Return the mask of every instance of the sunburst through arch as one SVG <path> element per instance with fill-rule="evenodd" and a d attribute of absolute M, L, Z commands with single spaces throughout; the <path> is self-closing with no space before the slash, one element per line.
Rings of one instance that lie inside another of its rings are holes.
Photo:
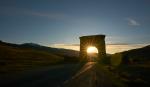
<path fill-rule="evenodd" d="M 86 61 L 87 59 L 87 57 L 91 57 L 91 55 L 96 54 L 97 56 L 97 61 L 102 61 L 100 60 L 106 57 L 105 39 L 105 35 L 90 35 L 88 36 L 83 36 L 79 37 L 80 39 L 80 57 L 81 59 Z M 94 46 L 96 47 L 93 47 Z"/>
<path fill-rule="evenodd" d="M 91 46 L 87 47 L 87 53 L 98 53 L 98 49 L 94 46 Z"/>
<path fill-rule="evenodd" d="M 98 49 L 94 46 L 88 46 L 86 50 L 87 52 L 87 60 L 90 62 L 96 62 L 98 57 L 97 53 L 98 55 Z"/>

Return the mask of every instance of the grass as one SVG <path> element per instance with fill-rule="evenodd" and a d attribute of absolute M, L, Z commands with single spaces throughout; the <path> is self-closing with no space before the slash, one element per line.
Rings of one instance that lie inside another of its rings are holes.
<path fill-rule="evenodd" d="M 119 66 L 122 62 L 122 54 L 118 53 L 117 54 L 111 55 L 110 62 L 111 60 L 111 65 L 117 67 L 115 66 Z"/>
<path fill-rule="evenodd" d="M 120 80 L 118 75 L 113 73 L 109 71 L 108 66 L 101 64 L 97 63 L 99 64 L 96 64 L 96 68 L 97 66 L 100 71 L 101 69 L 101 72 L 104 72 L 105 76 L 108 76 L 104 78 L 108 78 L 109 82 L 110 80 L 112 84 L 112 87 L 127 87 L 126 84 L 124 84 L 122 80 Z"/>
<path fill-rule="evenodd" d="M 30 69 L 38 67 L 46 66 L 50 65 L 57 64 L 63 61 L 64 59 L 63 57 L 52 54 L 47 52 L 39 51 L 31 49 L 12 47 L 10 46 L 0 45 L 0 74 L 14 73 Z"/>
<path fill-rule="evenodd" d="M 150 87 L 150 82 L 149 84 L 150 80 L 150 76 L 149 75 L 150 71 L 150 67 L 147 66 L 149 65 L 144 65 L 146 66 L 142 65 L 143 66 L 138 65 L 123 65 L 119 66 L 116 70 L 117 71 L 119 76 L 120 76 L 120 80 L 121 79 L 127 84 L 128 84 L 129 87 L 138 87 L 136 86 L 141 87 Z"/>
<path fill-rule="evenodd" d="M 110 66 L 111 68 L 111 72 L 118 76 L 118 78 L 124 82 L 124 83 L 128 85 L 128 87 L 150 87 L 150 74 L 149 76 L 150 70 L 150 63 L 149 59 L 150 55 L 149 56 L 150 49 L 149 51 L 149 46 L 146 47 L 138 49 L 136 49 L 124 52 L 118 53 L 111 55 L 111 60 L 110 60 L 111 62 Z"/>

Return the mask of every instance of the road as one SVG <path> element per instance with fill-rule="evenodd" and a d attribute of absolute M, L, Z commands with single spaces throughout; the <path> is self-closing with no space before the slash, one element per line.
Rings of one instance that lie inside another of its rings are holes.
<path fill-rule="evenodd" d="M 13 75 L 5 77 L 4 76 L 0 76 L 0 87 L 57 87 L 62 86 L 63 83 L 68 79 L 69 79 L 78 71 L 82 64 L 65 64 L 61 65 L 57 65 L 48 67 L 46 67 L 34 70 L 27 71 L 23 73 L 17 75 Z"/>
<path fill-rule="evenodd" d="M 82 66 L 81 68 L 81 64 L 67 64 L 54 66 L 42 68 L 42 69 L 33 70 L 19 74 L 15 76 L 4 78 L 0 78 L 0 87 L 112 87 L 113 85 L 112 81 L 109 78 L 100 68 L 96 66 L 96 62 L 89 62 Z"/>
<path fill-rule="evenodd" d="M 96 62 L 88 62 L 88 63 L 84 65 L 78 73 L 69 80 L 65 81 L 64 83 L 64 87 L 112 87 L 113 85 L 113 83 L 110 78 L 106 75 L 105 76 L 105 72 L 104 72 L 96 66 Z"/>

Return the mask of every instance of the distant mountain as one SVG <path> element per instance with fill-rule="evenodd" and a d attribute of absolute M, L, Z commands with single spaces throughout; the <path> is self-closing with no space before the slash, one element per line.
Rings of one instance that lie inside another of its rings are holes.
<path fill-rule="evenodd" d="M 43 51 L 51 53 L 58 55 L 65 56 L 69 56 L 78 57 L 79 56 L 79 52 L 77 51 L 66 49 L 59 48 L 55 48 L 44 46 L 38 45 L 40 44 L 31 43 L 17 44 L 9 43 L 1 41 L 0 40 L 0 45 L 5 45 L 19 48 L 28 48 L 36 50 Z"/>
<path fill-rule="evenodd" d="M 14 47 L 18 47 L 19 45 L 11 43 L 4 42 L 0 40 L 0 45 L 5 45 Z"/>
<path fill-rule="evenodd" d="M 25 47 L 41 47 L 41 45 L 33 43 L 23 43 L 25 44 L 21 44 L 20 46 Z"/>
<path fill-rule="evenodd" d="M 135 49 L 131 50 L 118 53 L 116 53 L 110 56 L 112 57 L 111 60 L 113 63 L 116 63 L 116 65 L 119 64 L 150 64 L 150 45 L 149 45 L 147 46 L 146 46 L 142 48 Z"/>

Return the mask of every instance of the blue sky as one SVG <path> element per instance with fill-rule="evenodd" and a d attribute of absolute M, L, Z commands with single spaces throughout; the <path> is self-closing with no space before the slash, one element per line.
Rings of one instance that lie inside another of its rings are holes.
<path fill-rule="evenodd" d="M 140 44 L 149 44 L 150 42 L 150 0 L 0 0 L 0 40 L 16 43 L 24 43 L 29 42 L 38 43 L 43 45 L 58 44 L 79 44 L 79 37 L 83 35 L 87 35 L 104 34 L 106 35 L 106 43 L 117 43 Z"/>

